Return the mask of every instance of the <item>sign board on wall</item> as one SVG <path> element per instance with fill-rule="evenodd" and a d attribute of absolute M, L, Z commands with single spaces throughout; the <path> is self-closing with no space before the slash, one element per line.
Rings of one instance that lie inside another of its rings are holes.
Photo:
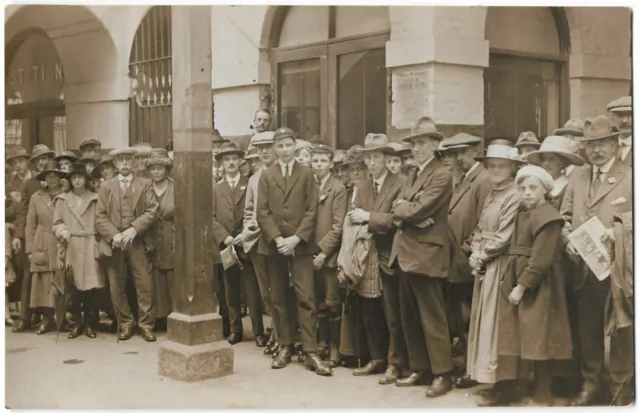
<path fill-rule="evenodd" d="M 393 127 L 399 129 L 410 129 L 421 116 L 427 115 L 428 92 L 428 73 L 426 68 L 422 69 L 412 68 L 401 68 L 393 70 L 392 77 L 392 115 L 391 122 Z"/>

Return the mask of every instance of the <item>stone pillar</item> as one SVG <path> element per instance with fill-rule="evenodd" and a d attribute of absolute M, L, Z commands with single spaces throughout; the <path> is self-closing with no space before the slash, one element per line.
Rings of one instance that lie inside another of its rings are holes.
<path fill-rule="evenodd" d="M 450 136 L 458 132 L 466 132 L 478 136 L 483 136 L 484 114 L 484 88 L 483 71 L 489 62 L 489 44 L 484 38 L 484 22 L 487 11 L 482 7 L 390 7 L 391 36 L 386 46 L 386 66 L 391 69 L 391 86 L 392 100 L 387 132 L 395 141 L 405 135 L 419 116 L 431 116 L 445 136 Z"/>
<path fill-rule="evenodd" d="M 233 370 L 233 349 L 223 338 L 221 317 L 215 313 L 217 304 L 214 294 L 212 257 L 216 252 L 211 235 L 212 206 L 211 143 L 212 129 L 211 56 L 211 16 L 209 6 L 172 6 L 173 78 L 174 175 L 176 204 L 175 211 L 175 275 L 172 287 L 174 311 L 168 318 L 168 328 L 167 341 L 163 342 L 159 354 L 159 374 L 183 381 L 194 381 L 229 375 Z"/>

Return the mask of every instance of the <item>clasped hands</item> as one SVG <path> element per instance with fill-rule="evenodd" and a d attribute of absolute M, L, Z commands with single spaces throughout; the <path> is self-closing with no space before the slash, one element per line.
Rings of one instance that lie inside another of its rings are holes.
<path fill-rule="evenodd" d="M 275 240 L 276 245 L 279 253 L 285 256 L 293 256 L 295 252 L 295 249 L 301 240 L 297 235 L 292 235 L 294 236 L 286 237 L 278 236 Z"/>
<path fill-rule="evenodd" d="M 115 234 L 112 239 L 112 246 L 116 248 L 124 249 L 130 244 L 131 244 L 137 235 L 137 231 L 132 227 L 131 227 L 120 233 Z"/>

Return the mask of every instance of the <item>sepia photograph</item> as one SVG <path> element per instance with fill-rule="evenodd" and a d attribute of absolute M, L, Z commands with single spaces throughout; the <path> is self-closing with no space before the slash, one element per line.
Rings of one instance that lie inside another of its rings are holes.
<path fill-rule="evenodd" d="M 103 4 L 88 1 L 69 4 L 10 4 L 4 6 L 5 236 L 5 409 L 256 409 L 570 407 L 635 406 L 633 167 L 633 18 L 631 4 L 466 4 L 255 4 Z"/>

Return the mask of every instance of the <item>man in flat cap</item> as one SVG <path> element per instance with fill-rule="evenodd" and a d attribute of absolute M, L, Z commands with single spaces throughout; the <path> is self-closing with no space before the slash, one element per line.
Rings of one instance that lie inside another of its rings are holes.
<path fill-rule="evenodd" d="M 100 188 L 96 214 L 96 227 L 101 236 L 112 248 L 112 256 L 105 259 L 113 307 L 118 317 L 119 340 L 128 340 L 133 336 L 135 324 L 134 318 L 129 306 L 126 288 L 128 273 L 132 276 L 137 296 L 138 312 L 138 322 L 143 338 L 149 342 L 157 341 L 153 331 L 155 324 L 153 291 L 152 266 L 147 256 L 143 237 L 152 224 L 158 208 L 158 203 L 154 194 L 151 181 L 133 175 L 133 167 L 135 150 L 131 148 L 122 148 L 113 151 L 114 162 L 119 172 L 117 176 L 103 183 Z"/>
<path fill-rule="evenodd" d="M 607 106 L 607 110 L 612 113 L 614 124 L 620 133 L 619 140 L 619 151 L 618 155 L 620 160 L 626 164 L 631 166 L 632 158 L 632 96 L 623 96 L 611 102 Z"/>
<path fill-rule="evenodd" d="M 82 141 L 79 146 L 79 149 L 81 153 L 81 157 L 84 156 L 88 156 L 95 159 L 99 158 L 101 151 L 102 146 L 100 141 L 94 138 L 89 138 Z"/>
<path fill-rule="evenodd" d="M 398 223 L 398 229 L 395 234 L 390 261 L 390 266 L 396 261 L 399 267 L 400 296 L 402 324 L 408 351 L 411 376 L 397 380 L 396 385 L 414 386 L 429 381 L 431 375 L 436 376 L 427 388 L 426 397 L 439 397 L 452 389 L 451 375 L 452 359 L 450 337 L 443 294 L 443 282 L 449 276 L 450 262 L 448 212 L 453 190 L 451 173 L 436 158 L 434 154 L 439 142 L 445 138 L 436 128 L 434 121 L 428 117 L 421 117 L 404 141 L 411 142 L 417 170 L 410 174 L 394 205 L 392 212 L 393 221 Z M 429 219 L 434 222 L 429 225 L 422 225 Z"/>
<path fill-rule="evenodd" d="M 603 393 L 603 385 L 609 381 L 604 379 L 605 348 L 606 304 L 612 288 L 612 277 L 598 279 L 582 260 L 568 237 L 569 232 L 577 229 L 595 215 L 607 229 L 605 237 L 609 239 L 614 238 L 612 229 L 615 216 L 632 211 L 633 194 L 632 189 L 632 169 L 618 157 L 620 132 L 615 130 L 606 116 L 602 115 L 585 121 L 583 141 L 589 166 L 576 170 L 567 187 L 560 211 L 569 225 L 563 231 L 564 242 L 568 254 L 577 264 L 568 281 L 575 291 L 577 306 L 577 327 L 582 358 L 581 371 L 584 381 L 581 392 L 573 401 L 574 406 L 588 406 L 598 402 Z M 612 401 L 615 405 L 626 405 L 633 402 L 634 352 L 633 326 L 616 329 L 611 335 L 609 367 Z"/>
<path fill-rule="evenodd" d="M 316 355 L 317 343 L 317 319 L 314 288 L 313 255 L 315 250 L 313 237 L 317 212 L 318 194 L 312 170 L 299 164 L 294 160 L 295 142 L 295 132 L 288 128 L 280 128 L 274 134 L 274 147 L 278 160 L 263 172 L 260 178 L 258 193 L 258 224 L 269 247 L 269 254 L 267 258 L 273 313 L 280 348 L 272 364 L 272 368 L 277 369 L 284 368 L 291 360 L 295 338 L 295 324 L 288 315 L 287 296 L 290 292 L 289 285 L 289 276 L 294 287 L 298 308 L 298 315 L 306 366 L 320 375 L 332 375 L 332 370 Z"/>

